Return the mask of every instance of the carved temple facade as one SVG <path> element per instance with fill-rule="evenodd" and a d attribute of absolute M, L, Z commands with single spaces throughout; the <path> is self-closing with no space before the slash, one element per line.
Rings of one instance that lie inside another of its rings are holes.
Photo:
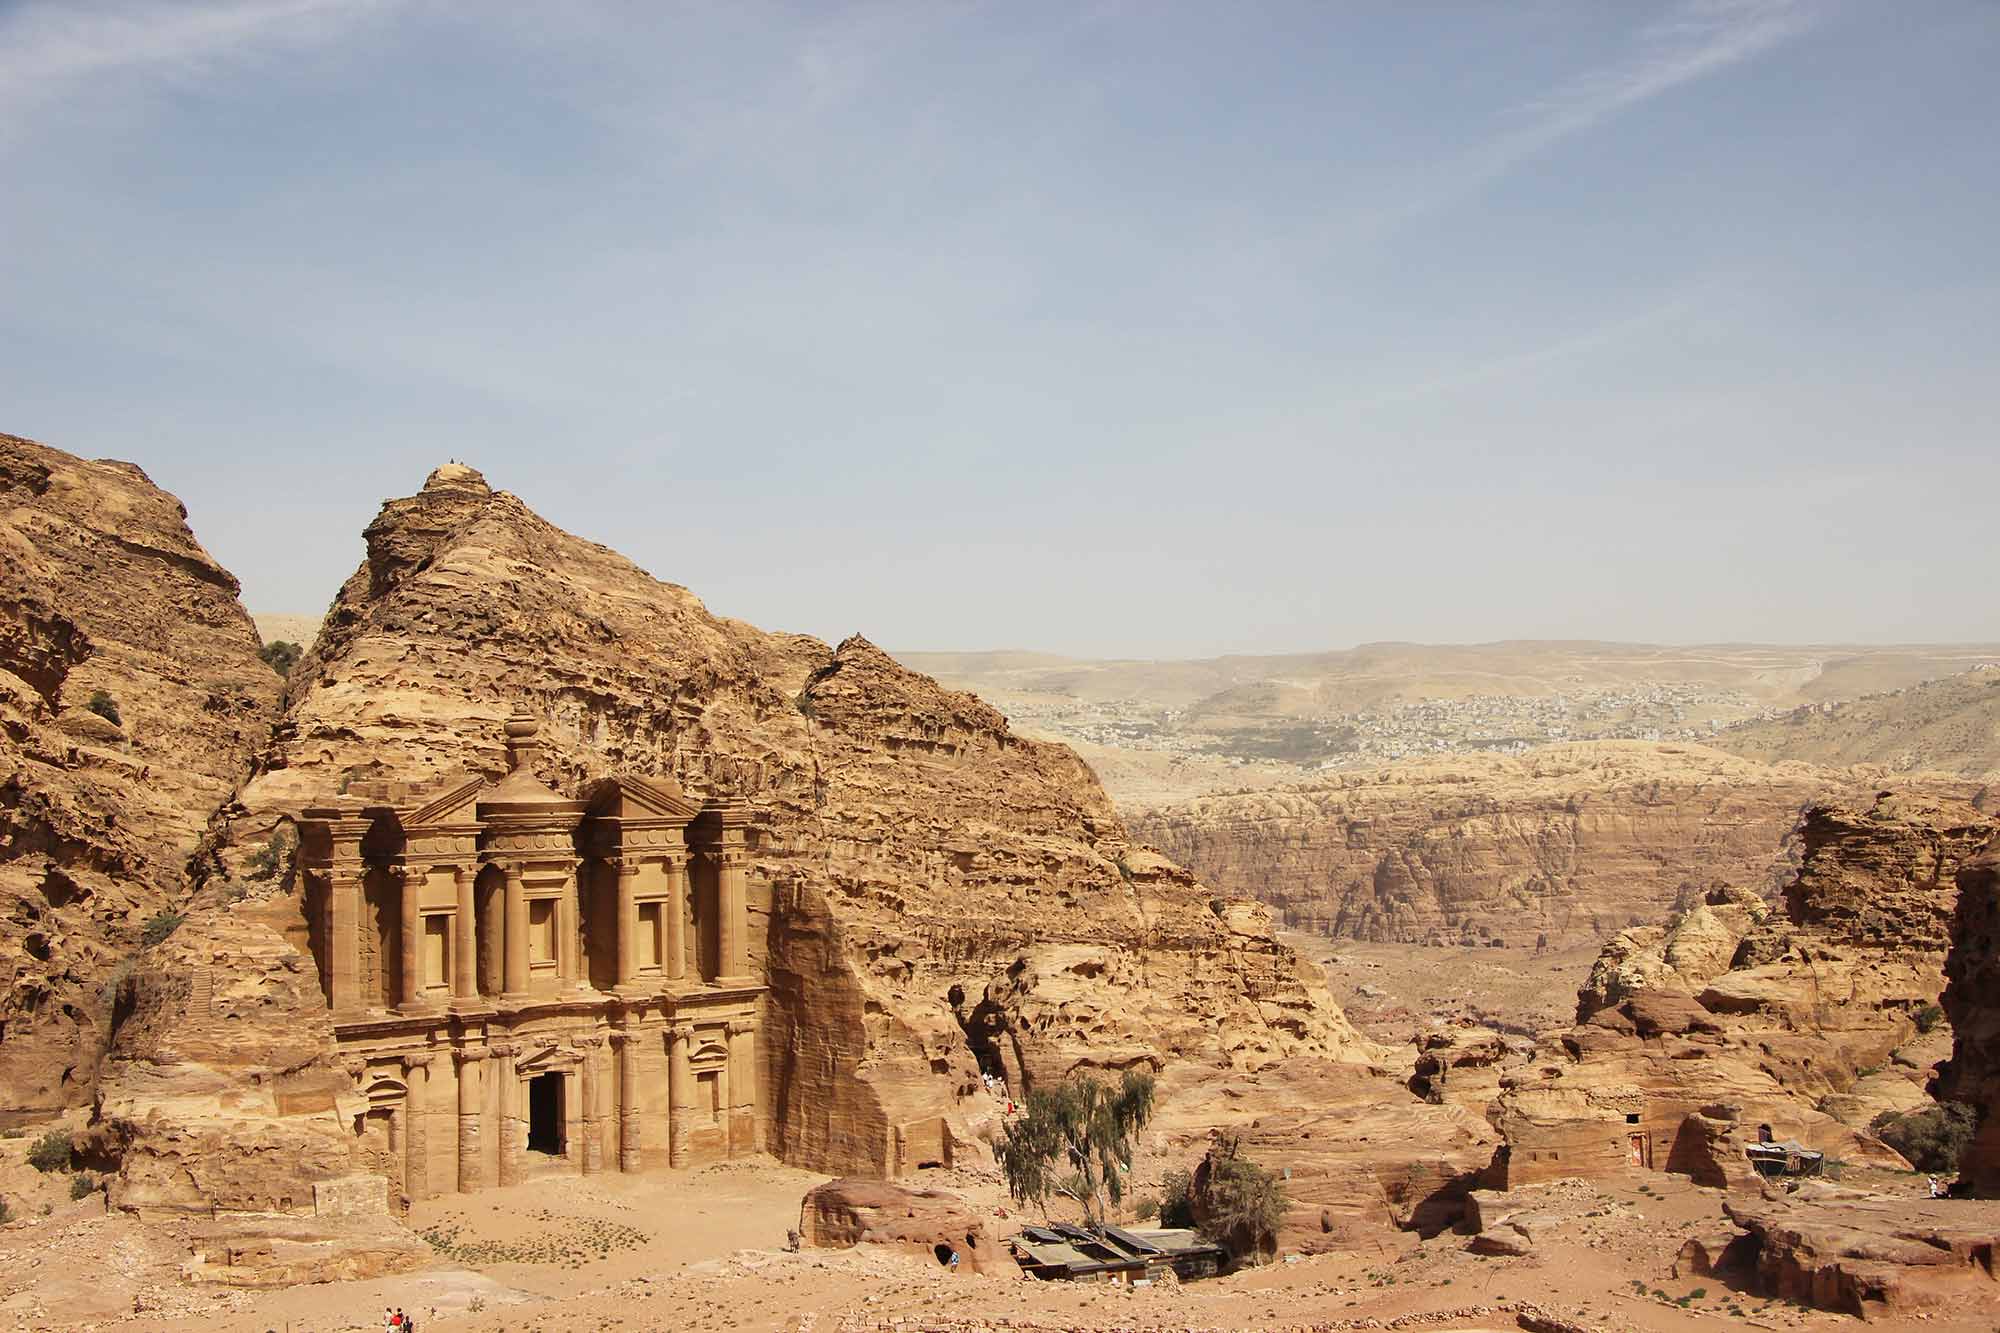
<path fill-rule="evenodd" d="M 575 801 L 547 789 L 532 773 L 538 724 L 519 714 L 506 723 L 509 773 L 496 784 L 471 779 L 398 802 L 387 785 L 304 810 L 299 823 L 309 936 L 346 1071 L 355 1078 L 355 1127 L 397 1194 L 408 1199 L 514 1183 L 545 1172 L 637 1171 L 734 1157 L 761 1148 L 756 1040 L 761 982 L 748 967 L 745 808 L 729 801 L 692 802 L 671 779 L 612 777 L 594 783 Z"/>

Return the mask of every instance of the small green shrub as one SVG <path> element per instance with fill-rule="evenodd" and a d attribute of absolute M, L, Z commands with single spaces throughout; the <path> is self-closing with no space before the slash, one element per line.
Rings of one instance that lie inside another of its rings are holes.
<path fill-rule="evenodd" d="M 1913 1021 L 1917 1031 L 1921 1034 L 1930 1034 L 1945 1017 L 1943 1009 L 1938 1005 L 1933 1003 L 1925 1006 L 1914 1015 Z"/>
<path fill-rule="evenodd" d="M 267 881 L 281 876 L 289 864 L 291 855 L 297 844 L 297 835 L 289 824 L 280 824 L 269 839 L 247 861 L 247 877 L 252 880 Z"/>
<path fill-rule="evenodd" d="M 0 1130 L 0 1139 L 18 1139 L 25 1136 L 25 1130 L 18 1127 L 12 1127 L 4 1130 Z"/>
<path fill-rule="evenodd" d="M 122 726 L 122 719 L 115 701 L 106 691 L 99 689 L 94 692 L 86 704 L 86 709 L 117 726 Z"/>
<path fill-rule="evenodd" d="M 289 641 L 277 640 L 262 647 L 259 651 L 260 659 L 282 677 L 288 677 L 290 671 L 303 653 L 298 644 Z"/>
<path fill-rule="evenodd" d="M 29 1149 L 26 1155 L 27 1164 L 44 1173 L 59 1170 L 67 1171 L 70 1166 L 72 1147 L 71 1133 L 66 1130 L 51 1130 L 38 1139 Z"/>
<path fill-rule="evenodd" d="M 1902 1114 L 1884 1112 L 1871 1122 L 1870 1127 L 1882 1140 L 1904 1156 L 1920 1171 L 1942 1173 L 1955 1172 L 1977 1126 L 1977 1114 L 1971 1106 L 1958 1102 L 1943 1102 Z"/>
<path fill-rule="evenodd" d="M 185 916 L 182 912 L 162 911 L 147 921 L 142 929 L 142 941 L 145 947 L 153 947 L 165 941 L 184 923 Z"/>
<path fill-rule="evenodd" d="M 1137 1219 L 1141 1221 L 1151 1221 L 1158 1217 L 1159 1203 L 1150 1197 L 1141 1197 L 1135 1203 L 1134 1212 Z"/>
<path fill-rule="evenodd" d="M 1163 1173 L 1157 1215 L 1160 1227 L 1172 1229 L 1188 1229 L 1196 1226 L 1191 1199 L 1191 1177 L 1188 1171 L 1176 1168 Z"/>
<path fill-rule="evenodd" d="M 1689 1293 L 1691 1298 L 1697 1300 L 1704 1299 L 1707 1294 L 1705 1287 L 1697 1287 Z"/>
<path fill-rule="evenodd" d="M 97 1188 L 96 1184 L 88 1175 L 79 1174 L 72 1177 L 69 1189 L 69 1196 L 72 1201 L 80 1200 L 95 1192 Z"/>

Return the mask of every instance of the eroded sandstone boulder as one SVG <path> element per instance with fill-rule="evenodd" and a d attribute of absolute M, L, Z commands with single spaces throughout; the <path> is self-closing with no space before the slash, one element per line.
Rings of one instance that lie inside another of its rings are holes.
<path fill-rule="evenodd" d="M 1906 1314 L 1960 1296 L 2000 1297 L 1994 1282 L 1993 1256 L 2000 1251 L 2000 1205 L 1958 1203 L 1944 1209 L 1909 1199 L 1849 1196 L 1828 1198 L 1731 1198 L 1723 1210 L 1757 1244 L 1757 1283 L 1766 1294 L 1867 1319 Z"/>
<path fill-rule="evenodd" d="M 889 1247 L 946 1265 L 954 1254 L 962 1270 L 1004 1276 L 1018 1276 L 1020 1271 L 983 1218 L 959 1195 L 938 1189 L 916 1189 L 880 1180 L 846 1178 L 830 1181 L 809 1191 L 802 1202 L 799 1231 L 804 1245 L 820 1248 L 848 1248 L 863 1244 Z"/>
<path fill-rule="evenodd" d="M 210 814 L 245 776 L 276 715 L 281 681 L 258 657 L 259 639 L 237 597 L 238 585 L 189 532 L 183 507 L 130 463 L 82 460 L 16 436 L 0 435 L 0 852 L 0 1093 L 9 1109 L 47 1109 L 90 1102 L 120 967 L 139 949 L 148 923 L 183 906 L 194 887 L 188 863 L 198 856 Z"/>

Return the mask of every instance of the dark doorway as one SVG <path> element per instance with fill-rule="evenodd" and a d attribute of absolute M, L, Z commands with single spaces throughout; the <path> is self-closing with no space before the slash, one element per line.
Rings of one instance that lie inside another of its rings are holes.
<path fill-rule="evenodd" d="M 529 1084 L 529 1121 L 528 1150 L 558 1156 L 564 1153 L 563 1078 L 562 1073 L 546 1073 L 534 1077 Z"/>

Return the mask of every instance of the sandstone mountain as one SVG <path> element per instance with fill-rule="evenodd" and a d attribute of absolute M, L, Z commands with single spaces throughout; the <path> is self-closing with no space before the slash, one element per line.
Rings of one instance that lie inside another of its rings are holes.
<path fill-rule="evenodd" d="M 1712 742 L 1719 749 L 1766 762 L 1797 760 L 1822 764 L 1878 764 L 1893 772 L 1937 771 L 1989 782 L 2000 779 L 2000 666 L 1989 665 L 1895 691 L 1844 701 L 1809 704 L 1772 719 L 1742 724 L 1720 732 Z"/>
<path fill-rule="evenodd" d="M 341 590 L 312 649 L 291 674 L 289 707 L 257 774 L 226 814 L 225 863 L 240 867 L 301 807 L 355 783 L 500 771 L 503 721 L 518 706 L 544 718 L 542 778 L 561 788 L 608 771 L 672 775 L 692 796 L 738 795 L 752 806 L 752 960 L 771 984 L 762 1033 L 769 1143 L 791 1162 L 836 1171 L 893 1172 L 906 1133 L 963 1143 L 992 1109 L 980 1073 L 1005 1074 L 1014 1089 L 1082 1067 L 1167 1062 L 1249 1070 L 1299 1055 L 1367 1060 L 1373 1050 L 1349 1028 L 1315 974 L 1274 941 L 1265 908 L 1220 899 L 1174 863 L 1134 847 L 1095 777 L 1068 749 L 1017 737 L 997 710 L 904 668 L 859 636 L 834 646 L 713 616 L 689 590 L 656 580 L 616 553 L 560 531 L 465 467 L 437 470 L 418 495 L 389 502 L 367 530 L 367 557 Z"/>
<path fill-rule="evenodd" d="M 1377 941 L 1567 940 L 1594 937 L 1657 918 L 1678 899 L 1695 896 L 1718 882 L 1772 892 L 1789 878 L 1798 854 L 1791 835 L 1802 809 L 1817 799 L 1871 793 L 1881 773 L 1755 763 L 1693 745 L 1606 741 L 1542 748 L 1519 757 L 1459 756 L 1342 773 L 1284 788 L 1208 797 L 1134 816 L 1133 830 L 1219 888 L 1265 900 L 1295 929 Z"/>
<path fill-rule="evenodd" d="M 208 816 L 243 778 L 276 717 L 280 681 L 258 657 L 259 639 L 237 598 L 238 584 L 193 538 L 182 506 L 130 463 L 84 461 L 18 437 L 0 435 L 0 811 L 0 963 L 8 971 L 0 1006 L 0 1086 L 11 1109 L 42 1109 L 88 1102 L 110 1008 L 108 981 L 138 948 L 147 922 L 184 904 Z"/>

